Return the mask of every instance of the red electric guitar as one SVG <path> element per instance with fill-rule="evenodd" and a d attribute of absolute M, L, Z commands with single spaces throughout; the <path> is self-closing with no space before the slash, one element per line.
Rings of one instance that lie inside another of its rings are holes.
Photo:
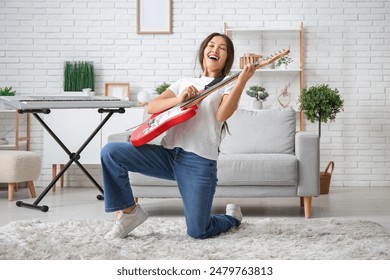
<path fill-rule="evenodd" d="M 233 75 L 210 87 L 202 91 L 199 95 L 160 113 L 153 114 L 152 116 L 134 130 L 134 131 L 131 135 L 130 140 L 134 146 L 141 146 L 151 141 L 172 127 L 186 121 L 194 116 L 198 107 L 196 104 L 213 92 L 237 79 L 241 71 Z M 257 69 L 263 67 L 288 54 L 291 50 L 284 50 L 260 62 L 256 62 L 254 65 Z"/>

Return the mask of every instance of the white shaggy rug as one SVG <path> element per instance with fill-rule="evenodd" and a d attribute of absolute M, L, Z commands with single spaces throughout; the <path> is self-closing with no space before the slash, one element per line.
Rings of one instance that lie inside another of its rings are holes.
<path fill-rule="evenodd" d="M 205 240 L 194 240 L 186 235 L 184 218 L 164 218 L 150 217 L 145 223 L 133 231 L 128 238 L 107 241 L 103 239 L 104 234 L 111 228 L 113 221 L 109 220 L 60 220 L 56 221 L 34 220 L 12 222 L 0 228 L 0 259 L 46 259 L 64 260 L 71 259 L 164 259 L 221 259 L 318 259 L 337 260 L 360 259 L 390 259 L 390 235 L 379 225 L 373 222 L 359 220 L 317 219 L 279 219 L 275 218 L 255 219 L 245 219 L 241 226 L 229 232 L 217 237 Z"/>

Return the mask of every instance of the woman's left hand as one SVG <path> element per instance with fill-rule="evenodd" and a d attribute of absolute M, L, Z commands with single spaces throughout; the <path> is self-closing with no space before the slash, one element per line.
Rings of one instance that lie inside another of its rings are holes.
<path fill-rule="evenodd" d="M 246 64 L 240 74 L 238 78 L 239 82 L 243 82 L 245 84 L 253 75 L 256 70 L 256 67 L 252 64 Z"/>
<path fill-rule="evenodd" d="M 216 116 L 217 120 L 223 122 L 227 120 L 234 112 L 238 107 L 238 102 L 247 82 L 253 75 L 257 68 L 252 64 L 248 64 L 244 66 L 244 67 L 240 74 L 239 74 L 237 82 L 229 94 L 223 96 L 222 100 L 217 112 Z"/>

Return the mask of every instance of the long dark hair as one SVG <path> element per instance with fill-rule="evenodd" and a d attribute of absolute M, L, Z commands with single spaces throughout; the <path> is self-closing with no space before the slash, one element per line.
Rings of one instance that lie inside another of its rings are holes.
<path fill-rule="evenodd" d="M 203 41 L 200 46 L 198 53 L 199 62 L 203 71 L 204 71 L 203 58 L 204 60 L 204 51 L 211 39 L 216 36 L 220 36 L 224 38 L 226 42 L 227 46 L 227 58 L 226 63 L 223 69 L 222 70 L 221 76 L 226 76 L 230 71 L 233 65 L 234 59 L 234 47 L 233 43 L 229 37 L 227 35 L 215 32 L 207 36 Z"/>

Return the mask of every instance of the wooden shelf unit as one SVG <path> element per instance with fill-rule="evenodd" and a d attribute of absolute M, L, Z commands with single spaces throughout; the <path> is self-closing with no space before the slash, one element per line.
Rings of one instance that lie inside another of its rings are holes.
<path fill-rule="evenodd" d="M 304 25 L 302 21 L 299 27 L 237 27 L 235 28 L 229 27 L 225 21 L 223 31 L 227 36 L 232 37 L 232 33 L 244 34 L 248 34 L 248 38 L 251 33 L 275 33 L 292 32 L 294 33 L 299 32 L 299 69 L 260 69 L 255 72 L 262 73 L 289 73 L 293 74 L 295 73 L 299 73 L 299 94 L 301 94 L 303 89 L 304 83 Z M 300 111 L 300 123 L 299 125 L 302 132 L 304 129 L 304 116 L 303 111 Z M 234 69 L 231 71 L 239 71 L 239 69 Z"/>

